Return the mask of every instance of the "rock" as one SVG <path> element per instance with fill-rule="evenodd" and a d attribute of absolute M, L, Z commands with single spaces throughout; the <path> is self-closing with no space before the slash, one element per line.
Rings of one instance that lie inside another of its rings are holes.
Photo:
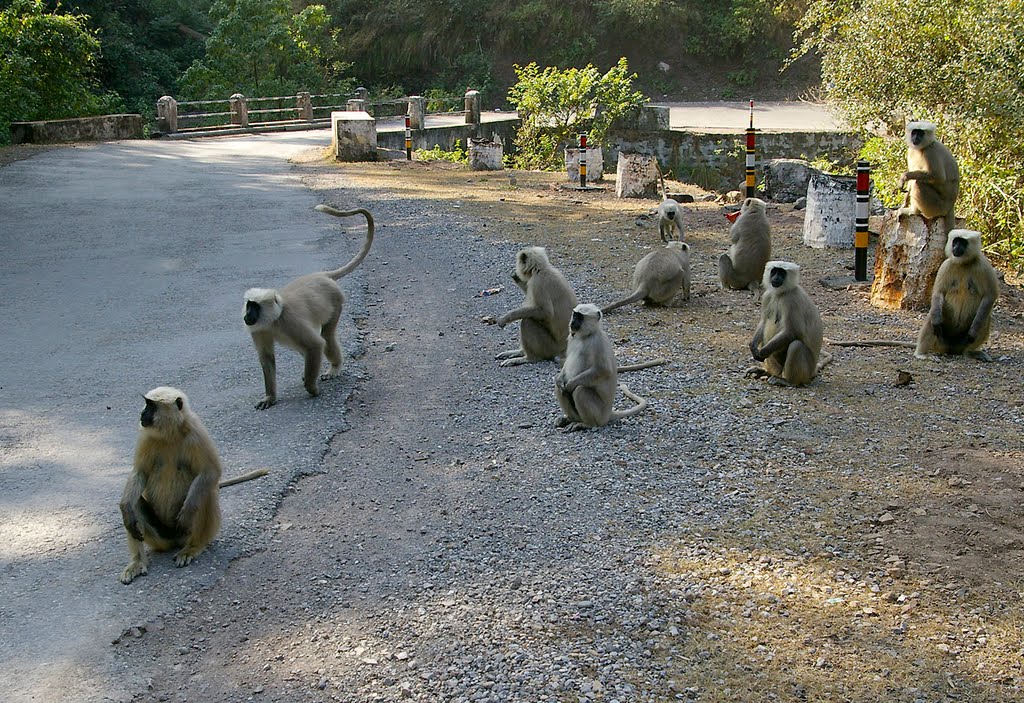
<path fill-rule="evenodd" d="M 657 197 L 659 193 L 659 181 L 655 157 L 643 154 L 620 152 L 617 163 L 616 198 L 632 198 Z"/>
<path fill-rule="evenodd" d="M 799 197 L 794 203 L 794 210 L 805 210 L 807 202 L 807 197 Z"/>
<path fill-rule="evenodd" d="M 870 302 L 874 306 L 886 309 L 927 310 L 930 305 L 931 289 L 939 267 L 945 259 L 946 232 L 942 220 L 935 220 L 929 223 L 919 216 L 899 218 L 894 211 L 883 219 L 877 245 Z M 957 220 L 957 227 L 961 226 L 963 220 Z"/>
<path fill-rule="evenodd" d="M 806 196 L 812 169 L 807 161 L 799 159 L 770 159 L 765 162 L 763 167 L 766 199 L 778 202 L 794 202 Z"/>
<path fill-rule="evenodd" d="M 743 201 L 744 197 L 744 193 L 738 190 L 733 190 L 728 192 L 723 196 L 722 201 L 727 204 L 737 204 Z"/>
<path fill-rule="evenodd" d="M 674 200 L 679 203 L 694 203 L 695 201 L 694 196 L 688 193 L 666 193 L 667 197 Z"/>
<path fill-rule="evenodd" d="M 881 525 L 887 525 L 891 524 L 895 522 L 895 517 L 890 512 L 886 512 L 877 518 L 876 522 Z"/>

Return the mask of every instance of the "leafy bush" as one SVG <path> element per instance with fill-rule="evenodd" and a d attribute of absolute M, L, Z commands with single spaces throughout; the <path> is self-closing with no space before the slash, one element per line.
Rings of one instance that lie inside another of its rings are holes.
<path fill-rule="evenodd" d="M 617 64 L 602 75 L 594 66 L 588 64 L 584 69 L 547 67 L 542 70 L 533 62 L 524 67 L 515 66 L 518 82 L 509 89 L 508 101 L 518 109 L 522 123 L 515 140 L 517 149 L 516 163 L 519 168 L 534 169 L 559 169 L 563 163 L 562 148 L 575 142 L 578 132 L 587 131 L 591 144 L 598 145 L 603 142 L 612 123 L 617 119 L 641 107 L 648 100 L 641 92 L 631 89 L 637 74 L 629 74 L 626 58 L 620 58 Z"/>
<path fill-rule="evenodd" d="M 414 156 L 416 160 L 423 161 L 442 161 L 454 163 L 468 163 L 468 152 L 462 148 L 460 142 L 456 142 L 455 147 L 452 151 L 446 151 L 441 149 L 440 145 L 436 145 L 431 149 L 418 149 L 414 151 Z"/>
<path fill-rule="evenodd" d="M 957 213 L 966 217 L 968 226 L 984 232 L 987 252 L 1024 269 L 1024 108 L 1024 30 L 1020 24 L 1020 0 L 954 3 L 943 0 L 866 0 L 856 3 L 815 0 L 801 23 L 802 52 L 817 50 L 823 58 L 823 82 L 828 100 L 840 108 L 852 125 L 868 134 L 864 155 L 871 160 L 879 193 L 890 206 L 898 203 L 895 181 L 905 168 L 902 137 L 906 120 L 926 119 L 938 124 L 937 135 L 958 159 L 962 176 Z"/>
<path fill-rule="evenodd" d="M 100 47 L 99 42 L 86 25 L 86 19 L 83 15 L 50 13 L 41 0 L 15 0 L 0 12 L 0 145 L 10 141 L 10 122 L 50 119 L 100 114 L 117 105 L 117 96 L 100 95 L 100 87 L 95 78 L 96 62 Z"/>

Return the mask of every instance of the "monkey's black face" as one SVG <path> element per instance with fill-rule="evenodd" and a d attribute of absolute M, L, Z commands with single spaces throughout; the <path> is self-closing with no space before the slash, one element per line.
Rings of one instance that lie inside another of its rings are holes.
<path fill-rule="evenodd" d="M 145 399 L 146 405 L 140 417 L 140 424 L 144 427 L 149 427 L 153 425 L 155 416 L 158 408 L 157 404 L 147 398 Z"/>
<path fill-rule="evenodd" d="M 967 240 L 961 237 L 954 237 L 951 247 L 951 251 L 955 257 L 962 257 L 968 248 L 968 244 Z"/>
<path fill-rule="evenodd" d="M 785 282 L 786 278 L 786 270 L 780 267 L 774 267 L 771 271 L 769 280 L 773 288 L 780 288 Z"/>
<path fill-rule="evenodd" d="M 574 311 L 570 322 L 570 331 L 575 334 L 582 327 L 584 320 L 584 315 L 578 312 Z"/>
<path fill-rule="evenodd" d="M 670 210 L 666 213 L 666 217 L 670 220 L 674 220 L 675 212 L 676 211 Z"/>
<path fill-rule="evenodd" d="M 913 129 L 911 132 L 911 143 L 915 146 L 920 146 L 924 140 L 926 134 L 925 130 L 917 129 Z"/>
<path fill-rule="evenodd" d="M 250 300 L 246 302 L 246 307 L 244 317 L 245 324 L 250 326 L 256 324 L 260 317 L 261 309 L 259 303 Z"/>

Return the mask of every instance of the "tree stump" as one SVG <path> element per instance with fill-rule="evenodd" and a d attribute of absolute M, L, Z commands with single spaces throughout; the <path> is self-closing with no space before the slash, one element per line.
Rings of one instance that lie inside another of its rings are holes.
<path fill-rule="evenodd" d="M 939 217 L 927 223 L 921 216 L 899 217 L 894 210 L 884 217 L 876 250 L 876 256 L 870 301 L 873 306 L 887 309 L 926 310 L 930 307 L 932 287 L 939 267 L 945 259 L 945 248 L 947 237 L 943 219 Z M 956 227 L 961 227 L 964 222 L 958 218 Z"/>
<path fill-rule="evenodd" d="M 855 177 L 838 176 L 812 170 L 808 184 L 806 208 L 803 235 L 804 244 L 813 248 L 853 248 L 855 228 L 857 190 Z"/>
<path fill-rule="evenodd" d="M 659 180 L 655 156 L 641 154 L 620 152 L 618 157 L 616 174 L 616 197 L 624 198 L 659 197 Z"/>
<path fill-rule="evenodd" d="M 586 151 L 587 183 L 602 181 L 603 173 L 603 154 L 600 146 L 588 146 Z M 566 148 L 564 153 L 568 177 L 571 183 L 579 184 L 579 164 L 580 150 L 577 146 L 572 148 Z"/>
<path fill-rule="evenodd" d="M 474 171 L 494 171 L 503 169 L 503 147 L 501 143 L 487 139 L 480 139 L 470 138 L 469 143 L 469 152 L 468 156 L 470 169 Z"/>

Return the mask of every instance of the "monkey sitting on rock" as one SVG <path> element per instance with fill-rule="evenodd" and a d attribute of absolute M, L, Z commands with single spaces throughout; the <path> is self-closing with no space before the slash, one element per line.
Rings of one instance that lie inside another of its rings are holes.
<path fill-rule="evenodd" d="M 177 388 L 161 386 L 146 393 L 135 454 L 133 471 L 126 484 L 120 505 L 131 560 L 120 576 L 121 583 L 127 584 L 147 572 L 149 560 L 146 547 L 159 551 L 180 548 L 173 561 L 180 567 L 190 564 L 216 536 L 220 527 L 219 488 L 266 475 L 267 469 L 260 469 L 221 483 L 221 463 L 215 446 L 199 417 L 192 411 L 187 396 Z"/>
<path fill-rule="evenodd" d="M 898 212 L 898 216 L 919 215 L 928 220 L 943 217 L 946 233 L 955 228 L 955 203 L 959 193 L 960 174 L 957 162 L 949 149 L 936 139 L 935 133 L 936 125 L 925 121 L 913 121 L 906 125 L 905 139 L 907 146 L 907 170 L 900 178 L 899 187 L 907 192 L 904 205 Z"/>

